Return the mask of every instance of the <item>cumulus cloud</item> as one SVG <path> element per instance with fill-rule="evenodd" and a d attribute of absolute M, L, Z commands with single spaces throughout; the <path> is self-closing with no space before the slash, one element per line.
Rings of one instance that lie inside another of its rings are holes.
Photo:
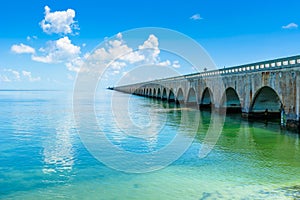
<path fill-rule="evenodd" d="M 172 62 L 169 60 L 164 60 L 166 61 L 158 62 L 157 65 L 160 66 L 167 67 L 171 67 L 171 66 L 175 68 L 180 68 L 180 64 L 179 61 L 176 60 Z"/>
<path fill-rule="evenodd" d="M 24 54 L 26 53 L 33 54 L 35 53 L 35 49 L 27 45 L 25 45 L 21 43 L 22 44 L 16 45 L 17 44 L 13 45 L 12 44 L 11 51 L 18 54 Z"/>
<path fill-rule="evenodd" d="M 110 65 L 112 69 L 116 70 L 120 70 L 121 69 L 127 65 L 125 62 L 112 62 Z"/>
<path fill-rule="evenodd" d="M 179 61 L 175 60 L 175 62 L 174 60 L 172 66 L 175 68 L 180 68 L 180 64 Z"/>
<path fill-rule="evenodd" d="M 190 19 L 195 20 L 199 20 L 204 19 L 199 15 L 201 14 L 196 13 L 198 14 L 194 14 L 194 15 L 190 17 Z"/>
<path fill-rule="evenodd" d="M 33 77 L 31 72 L 23 70 L 24 71 L 19 71 L 12 69 L 3 69 L 2 71 L 1 69 L 0 80 L 2 82 L 13 82 L 18 81 L 27 80 L 31 82 L 39 81 L 42 79 L 39 77 Z"/>
<path fill-rule="evenodd" d="M 88 57 L 89 62 L 95 63 L 99 63 L 99 65 L 108 66 L 109 64 L 111 71 L 112 69 L 111 75 L 115 75 L 120 74 L 120 71 L 126 66 L 144 61 L 146 59 L 144 54 L 143 54 L 139 51 L 135 51 L 133 48 L 129 47 L 123 39 L 122 33 L 118 33 L 116 39 L 107 41 L 105 47 L 99 48 Z"/>
<path fill-rule="evenodd" d="M 88 61 L 94 63 L 98 63 L 97 66 L 101 65 L 105 66 L 109 65 L 111 70 L 111 75 L 115 75 L 120 74 L 121 70 L 127 66 L 139 64 L 144 65 L 144 64 L 148 65 L 152 65 L 165 66 L 179 68 L 180 66 L 178 61 L 174 61 L 173 63 L 169 60 L 165 60 L 161 61 L 160 55 L 159 42 L 158 38 L 154 34 L 150 34 L 148 38 L 140 45 L 135 49 L 129 47 L 127 43 L 123 39 L 122 33 L 117 33 L 116 39 L 107 41 L 105 47 L 99 48 L 89 56 Z"/>
<path fill-rule="evenodd" d="M 113 75 L 120 74 L 121 70 L 125 67 L 129 65 L 138 64 L 152 64 L 162 66 L 172 66 L 178 69 L 180 66 L 178 61 L 174 61 L 173 63 L 169 60 L 165 60 L 161 61 L 160 56 L 159 42 L 157 37 L 152 34 L 140 45 L 136 49 L 130 48 L 127 44 L 123 39 L 122 33 L 118 33 L 116 39 L 107 41 L 104 47 L 97 49 L 92 53 L 88 53 L 84 55 L 81 54 L 81 50 L 80 46 L 73 45 L 70 39 L 66 36 L 55 41 L 48 42 L 47 46 L 43 48 L 40 48 L 38 53 L 32 54 L 32 60 L 39 62 L 48 63 L 64 63 L 69 71 L 79 72 L 81 67 L 86 71 L 92 70 L 94 69 L 88 69 L 93 65 L 89 65 L 92 63 L 98 65 L 107 66 L 109 65 L 112 70 Z M 87 61 L 89 63 L 84 63 Z"/>
<path fill-rule="evenodd" d="M 121 32 L 119 33 L 116 40 L 111 40 L 107 42 L 106 48 L 103 47 L 98 49 L 90 55 L 89 56 L 89 60 L 98 61 L 102 63 L 109 64 L 111 65 L 113 69 L 120 69 L 124 67 L 129 63 L 131 64 L 143 61 L 146 57 L 143 55 L 131 48 L 123 41 Z"/>
<path fill-rule="evenodd" d="M 32 82 L 40 81 L 42 79 L 39 77 L 32 77 L 32 76 L 31 72 L 27 71 L 22 71 L 23 76 L 27 78 L 28 78 L 29 81 Z"/>
<path fill-rule="evenodd" d="M 45 55 L 41 55 L 43 56 L 32 55 L 32 60 L 39 62 L 48 63 L 59 63 L 68 61 L 68 62 L 78 58 L 81 52 L 80 47 L 73 44 L 72 43 L 70 39 L 66 36 L 64 37 L 59 39 L 55 41 L 48 42 L 48 44 L 46 48 L 41 48 L 39 51 Z"/>
<path fill-rule="evenodd" d="M 28 41 L 35 40 L 39 38 L 36 36 L 27 36 L 26 39 Z"/>
<path fill-rule="evenodd" d="M 117 35 L 118 40 L 119 39 L 122 39 L 122 34 L 119 32 Z"/>
<path fill-rule="evenodd" d="M 0 75 L 0 82 L 7 82 L 18 81 L 20 80 L 20 76 L 19 72 L 16 71 L 11 69 L 2 69 Z"/>
<path fill-rule="evenodd" d="M 73 71 L 78 72 L 80 68 L 80 67 L 83 63 L 83 58 L 81 58 L 81 50 L 80 46 L 77 46 L 71 43 L 73 42 L 66 36 L 64 37 L 59 39 L 55 41 L 50 41 L 45 48 L 40 48 L 39 51 L 41 55 L 32 55 L 32 60 L 37 61 L 35 62 L 49 63 L 47 64 L 56 63 L 54 64 L 61 63 L 65 63 L 66 66 L 69 71 Z"/>
<path fill-rule="evenodd" d="M 72 9 L 68 9 L 65 11 L 59 11 L 51 12 L 50 8 L 47 6 L 45 6 L 45 15 L 44 19 L 40 22 L 40 25 L 44 32 L 48 34 L 56 33 L 57 34 L 69 34 L 73 33 L 74 30 L 78 30 L 79 29 L 78 25 L 76 21 L 74 21 L 75 15 L 75 11 Z"/>
<path fill-rule="evenodd" d="M 298 25 L 295 23 L 291 23 L 285 26 L 282 26 L 283 29 L 294 29 L 298 28 Z"/>
<path fill-rule="evenodd" d="M 80 67 L 84 64 L 84 60 L 80 57 L 79 56 L 73 59 L 68 62 L 65 63 L 66 66 L 69 71 L 78 72 L 80 71 Z"/>
<path fill-rule="evenodd" d="M 13 75 L 15 80 L 19 81 L 20 79 L 20 73 L 18 71 L 11 69 L 4 69 L 5 72 L 9 72 Z"/>
<path fill-rule="evenodd" d="M 103 58 L 108 59 L 113 59 L 117 58 L 119 59 L 127 62 L 132 63 L 138 62 L 144 59 L 144 56 L 139 54 L 140 53 L 136 52 L 131 48 L 123 41 L 121 36 L 119 34 L 118 39 L 120 40 L 117 40 L 109 41 L 109 47 L 107 51 L 103 49 L 101 50 L 104 50 Z"/>
<path fill-rule="evenodd" d="M 11 80 L 5 75 L 0 75 L 0 82 L 11 82 Z"/>
<path fill-rule="evenodd" d="M 140 45 L 138 49 L 142 52 L 141 53 L 145 55 L 145 61 L 150 64 L 154 64 L 158 62 L 159 60 L 160 49 L 159 48 L 159 43 L 158 39 L 155 35 L 151 34 L 148 38 L 143 44 L 144 45 Z"/>
<path fill-rule="evenodd" d="M 161 62 L 157 64 L 160 66 L 170 66 L 171 64 L 172 63 L 168 60 L 164 61 Z"/>

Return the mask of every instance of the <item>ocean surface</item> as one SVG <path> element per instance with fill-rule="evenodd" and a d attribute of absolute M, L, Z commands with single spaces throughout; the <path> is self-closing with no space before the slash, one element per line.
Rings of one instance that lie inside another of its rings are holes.
<path fill-rule="evenodd" d="M 113 96 L 117 92 L 105 90 L 98 90 L 100 95 L 96 95 L 93 115 L 97 118 L 98 127 L 85 127 L 93 133 L 98 134 L 98 128 L 112 146 L 134 155 L 131 159 L 124 159 L 117 157 L 111 149 L 105 149 L 101 144 L 97 147 L 99 153 L 108 152 L 111 160 L 102 160 L 93 153 L 82 139 L 82 135 L 78 130 L 78 125 L 74 117 L 72 92 L 56 91 L 0 91 L 0 199 L 161 199 L 296 199 L 300 199 L 300 154 L 299 135 L 281 130 L 279 124 L 275 122 L 249 122 L 241 119 L 239 115 L 227 115 L 221 132 L 214 146 L 207 156 L 199 157 L 199 151 L 203 146 L 207 133 L 211 125 L 213 115 L 209 112 L 182 108 L 178 106 L 147 98 L 119 93 Z M 170 146 L 175 139 L 177 134 L 183 142 L 192 141 L 185 151 L 181 152 L 181 146 L 172 145 L 174 155 L 161 155 L 161 166 L 147 163 L 147 173 L 143 173 L 143 163 L 132 164 L 136 156 L 148 155 L 154 152 L 159 152 Z M 119 115 L 123 108 L 128 114 L 127 119 Z M 174 156 L 174 161 L 167 163 L 167 158 Z M 132 121 L 135 128 L 130 125 L 123 126 Z M 86 114 L 84 110 L 76 116 Z M 195 119 L 198 123 L 195 130 Z M 120 103 L 123 97 L 125 103 Z M 117 100 L 112 105 L 112 99 Z"/>

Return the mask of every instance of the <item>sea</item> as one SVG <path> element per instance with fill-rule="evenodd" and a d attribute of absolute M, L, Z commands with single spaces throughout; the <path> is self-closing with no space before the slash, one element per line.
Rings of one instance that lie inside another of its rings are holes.
<path fill-rule="evenodd" d="M 240 114 L 229 114 L 219 116 L 209 111 L 201 111 L 154 99 L 126 94 L 104 89 L 95 91 L 94 99 L 85 102 L 83 98 L 80 102 L 94 110 L 78 108 L 72 91 L 16 90 L 0 90 L 0 199 L 100 199 L 111 200 L 184 199 L 188 200 L 223 199 L 300 199 L 300 152 L 299 135 L 282 129 L 277 121 L 249 121 L 241 118 Z"/>

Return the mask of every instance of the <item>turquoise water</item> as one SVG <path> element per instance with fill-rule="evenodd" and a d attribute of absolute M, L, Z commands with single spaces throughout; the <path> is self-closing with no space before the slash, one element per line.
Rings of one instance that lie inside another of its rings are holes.
<path fill-rule="evenodd" d="M 0 199 L 295 199 L 300 198 L 300 155 L 299 136 L 282 130 L 277 123 L 249 122 L 242 120 L 238 115 L 227 115 L 222 133 L 212 151 L 204 158 L 199 158 L 199 152 L 210 124 L 211 114 L 207 112 L 198 113 L 200 123 L 192 144 L 182 156 L 170 165 L 148 173 L 125 173 L 108 167 L 95 158 L 84 146 L 77 131 L 72 108 L 72 93 L 57 91 L 0 91 Z M 188 120 L 182 121 L 182 109 L 162 102 L 132 95 L 128 104 L 120 105 L 119 109 L 128 108 L 131 120 L 138 126 L 143 128 L 150 124 L 164 124 L 158 128 L 159 132 L 144 139 L 134 137 L 134 131 L 129 135 L 121 131 L 114 119 L 114 115 L 111 111 L 111 104 L 110 97 L 113 91 L 99 91 L 103 94 L 96 98 L 95 111 L 99 125 L 105 133 L 107 138 L 112 144 L 130 152 L 138 154 L 145 154 L 162 149 L 172 141 L 178 132 L 183 139 L 193 137 L 193 131 L 179 132 L 179 126 L 192 127 L 196 110 L 185 110 L 188 114 Z M 120 94 L 117 98 L 128 98 L 127 94 Z M 126 160 L 119 160 L 122 164 L 127 165 Z"/>

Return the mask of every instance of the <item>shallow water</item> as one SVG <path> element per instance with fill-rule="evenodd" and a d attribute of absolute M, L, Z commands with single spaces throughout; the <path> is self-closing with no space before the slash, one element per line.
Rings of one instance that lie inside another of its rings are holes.
<path fill-rule="evenodd" d="M 239 115 L 227 115 L 221 134 L 211 152 L 204 158 L 199 158 L 199 150 L 203 145 L 208 130 L 211 125 L 211 113 L 181 108 L 154 100 L 136 96 L 131 96 L 129 101 L 115 106 L 110 102 L 113 91 L 100 91 L 101 95 L 97 96 L 95 106 L 95 112 L 98 124 L 112 145 L 137 155 L 144 155 L 162 150 L 171 143 L 178 133 L 182 140 L 192 138 L 192 143 L 187 150 L 168 166 L 160 166 L 161 169 L 145 173 L 125 173 L 108 167 L 97 159 L 87 150 L 78 133 L 73 114 L 71 93 L 56 91 L 0 91 L 0 199 L 179 199 L 289 199 L 300 198 L 300 150 L 298 135 L 281 130 L 277 123 L 248 122 L 241 119 Z M 134 122 L 136 129 L 129 125 L 125 127 L 123 122 L 116 120 L 116 114 L 112 112 L 112 106 L 116 107 L 120 110 L 128 109 L 130 121 Z M 121 93 L 113 98 L 126 99 L 129 95 Z M 130 160 L 124 160 L 119 161 L 124 166 L 130 167 Z M 195 120 L 200 121 L 194 133 Z"/>

